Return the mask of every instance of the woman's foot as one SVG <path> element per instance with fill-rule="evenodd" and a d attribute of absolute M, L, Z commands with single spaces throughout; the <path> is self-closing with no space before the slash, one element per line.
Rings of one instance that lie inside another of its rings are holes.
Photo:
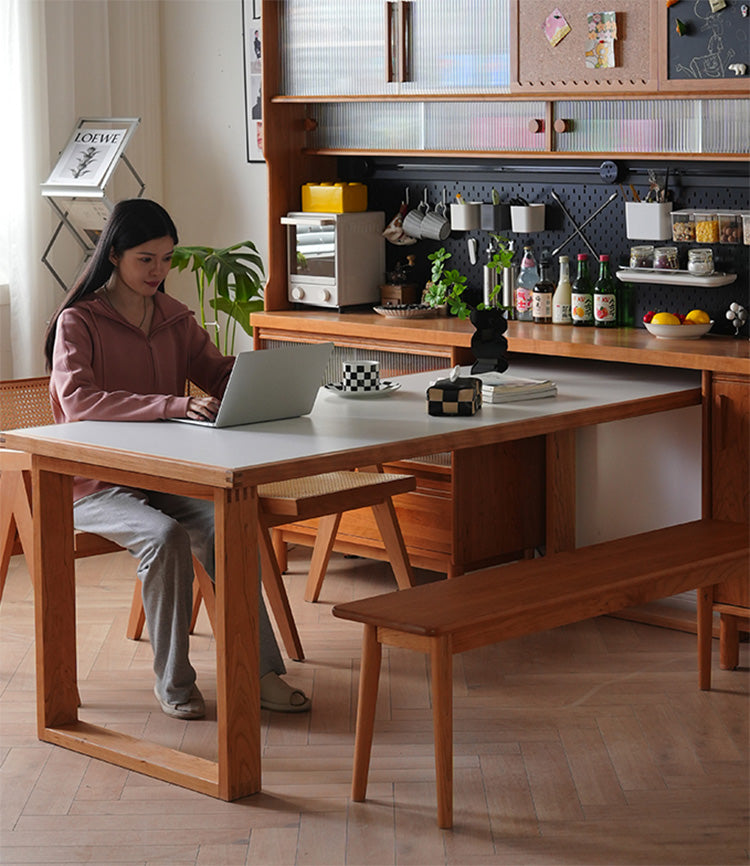
<path fill-rule="evenodd" d="M 270 672 L 261 677 L 260 683 L 261 708 L 278 712 L 294 713 L 307 712 L 311 706 L 311 701 L 302 691 L 289 685 L 276 672 Z"/>
<path fill-rule="evenodd" d="M 205 705 L 203 697 L 197 686 L 193 685 L 191 694 L 187 702 L 181 703 L 170 703 L 160 697 L 156 685 L 154 688 L 154 693 L 164 713 L 174 718 L 185 720 L 199 719 L 205 717 Z"/>

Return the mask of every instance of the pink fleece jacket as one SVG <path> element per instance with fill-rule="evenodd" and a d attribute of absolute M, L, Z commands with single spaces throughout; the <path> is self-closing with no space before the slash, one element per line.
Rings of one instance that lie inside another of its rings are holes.
<path fill-rule="evenodd" d="M 57 423 L 85 420 L 150 421 L 185 416 L 189 399 L 185 394 L 186 381 L 190 381 L 217 398 L 223 395 L 234 360 L 221 354 L 187 306 L 159 291 L 154 297 L 154 312 L 149 335 L 125 320 L 100 296 L 90 296 L 64 311 L 57 321 L 50 389 L 53 416 Z M 74 481 L 74 500 L 112 485 L 78 477 Z"/>

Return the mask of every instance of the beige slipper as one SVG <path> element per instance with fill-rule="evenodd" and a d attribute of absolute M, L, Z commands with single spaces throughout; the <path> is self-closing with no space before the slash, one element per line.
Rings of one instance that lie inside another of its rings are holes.
<path fill-rule="evenodd" d="M 302 691 L 291 686 L 283 680 L 274 672 L 269 672 L 262 677 L 260 681 L 261 708 L 276 712 L 297 713 L 310 711 L 311 701 Z"/>
<path fill-rule="evenodd" d="M 183 703 L 172 704 L 161 698 L 155 684 L 154 689 L 154 693 L 158 701 L 163 712 L 171 717 L 186 720 L 198 719 L 205 717 L 205 703 L 202 695 L 196 684 L 192 686 L 191 694 L 187 701 Z"/>

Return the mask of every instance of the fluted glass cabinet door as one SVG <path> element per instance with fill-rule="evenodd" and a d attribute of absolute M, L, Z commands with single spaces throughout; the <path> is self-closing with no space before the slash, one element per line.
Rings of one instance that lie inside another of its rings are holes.
<path fill-rule="evenodd" d="M 563 124 L 558 132 L 556 125 L 555 150 L 559 152 L 681 153 L 688 154 L 714 153 L 739 154 L 748 152 L 748 125 L 750 121 L 750 101 L 745 99 L 677 99 L 673 100 L 557 101 L 554 107 L 556 122 Z"/>
<path fill-rule="evenodd" d="M 509 92 L 510 0 L 283 0 L 280 19 L 281 94 L 305 97 L 428 95 Z"/>
<path fill-rule="evenodd" d="M 280 22 L 281 92 L 290 96 L 327 96 L 396 95 L 398 85 L 387 81 L 386 26 L 386 3 L 382 0 L 283 0 Z"/>
<path fill-rule="evenodd" d="M 509 93 L 510 63 L 510 17 L 509 0 L 413 0 L 404 4 L 405 10 L 402 16 L 403 30 L 399 35 L 406 58 L 401 77 L 400 94 L 413 94 Z"/>

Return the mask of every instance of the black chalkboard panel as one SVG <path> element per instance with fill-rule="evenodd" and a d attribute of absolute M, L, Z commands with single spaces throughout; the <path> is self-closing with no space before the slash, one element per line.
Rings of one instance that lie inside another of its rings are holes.
<path fill-rule="evenodd" d="M 744 64 L 750 73 L 750 1 L 726 0 L 726 7 L 713 13 L 709 0 L 680 0 L 668 9 L 668 74 L 670 79 L 711 79 L 734 78 L 736 73 L 728 67 L 735 63 Z M 677 32 L 677 19 L 686 24 L 686 33 L 680 37 Z M 748 16 L 743 16 L 743 6 L 748 10 Z"/>

